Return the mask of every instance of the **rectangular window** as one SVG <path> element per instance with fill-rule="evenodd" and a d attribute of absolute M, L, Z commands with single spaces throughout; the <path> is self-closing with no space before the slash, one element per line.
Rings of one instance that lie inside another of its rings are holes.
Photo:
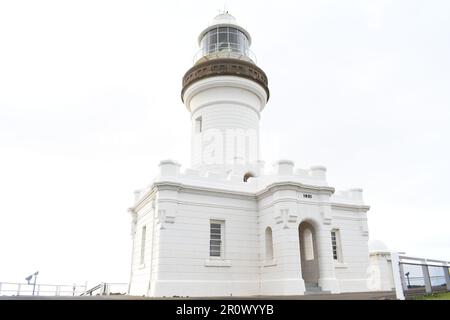
<path fill-rule="evenodd" d="M 333 255 L 333 259 L 337 261 L 341 261 L 342 260 L 341 253 L 339 233 L 339 230 L 333 230 L 331 231 L 332 249 Z"/>
<path fill-rule="evenodd" d="M 140 260 L 140 264 L 144 264 L 145 258 L 145 252 L 146 234 L 146 226 L 144 226 L 142 227 L 141 242 L 141 247 Z"/>
<path fill-rule="evenodd" d="M 210 257 L 223 257 L 223 246 L 224 226 L 224 222 L 222 221 L 211 221 L 210 226 Z"/>
<path fill-rule="evenodd" d="M 195 132 L 197 133 L 201 133 L 202 131 L 202 117 L 198 117 L 197 119 L 196 117 L 195 124 Z"/>

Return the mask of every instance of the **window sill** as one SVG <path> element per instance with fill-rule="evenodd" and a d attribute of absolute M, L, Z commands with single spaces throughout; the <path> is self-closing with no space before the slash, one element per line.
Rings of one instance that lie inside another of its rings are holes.
<path fill-rule="evenodd" d="M 334 264 L 335 268 L 339 268 L 343 269 L 348 267 L 347 264 L 346 264 L 342 262 L 336 262 L 335 260 Z"/>
<path fill-rule="evenodd" d="M 265 261 L 263 265 L 263 267 L 269 267 L 276 266 L 277 264 L 275 259 L 267 261 Z"/>
<path fill-rule="evenodd" d="M 231 267 L 231 263 L 229 260 L 217 259 L 207 259 L 205 262 L 205 266 L 208 267 Z"/>

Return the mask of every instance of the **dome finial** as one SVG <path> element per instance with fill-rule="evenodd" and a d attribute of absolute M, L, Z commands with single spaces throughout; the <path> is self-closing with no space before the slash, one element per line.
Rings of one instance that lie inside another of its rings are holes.
<path fill-rule="evenodd" d="M 227 7 L 227 3 L 228 2 L 224 1 L 223 13 L 228 14 L 229 13 Z"/>

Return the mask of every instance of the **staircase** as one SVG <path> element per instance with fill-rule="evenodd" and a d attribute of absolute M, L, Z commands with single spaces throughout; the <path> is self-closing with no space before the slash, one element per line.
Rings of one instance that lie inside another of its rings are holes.
<path fill-rule="evenodd" d="M 323 291 L 321 287 L 317 284 L 319 283 L 308 282 L 305 282 L 305 295 L 318 294 L 329 294 L 332 292 L 328 291 Z"/>

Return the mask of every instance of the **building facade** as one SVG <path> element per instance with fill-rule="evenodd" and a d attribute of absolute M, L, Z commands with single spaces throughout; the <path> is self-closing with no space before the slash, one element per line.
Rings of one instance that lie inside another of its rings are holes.
<path fill-rule="evenodd" d="M 133 244 L 129 294 L 161 297 L 191 296 L 301 295 L 309 292 L 325 291 L 332 293 L 366 291 L 369 262 L 367 212 L 369 208 L 363 201 L 360 188 L 339 192 L 327 183 L 325 166 L 314 166 L 308 169 L 296 168 L 293 161 L 281 160 L 269 168 L 260 158 L 259 119 L 270 97 L 267 77 L 250 50 L 251 36 L 229 13 L 222 13 L 199 36 L 200 49 L 193 66 L 184 74 L 181 98 L 191 115 L 192 125 L 191 166 L 182 170 L 178 162 L 167 160 L 160 162 L 160 173 L 148 188 L 137 191 L 134 205 L 129 211 L 132 217 L 132 234 Z"/>

